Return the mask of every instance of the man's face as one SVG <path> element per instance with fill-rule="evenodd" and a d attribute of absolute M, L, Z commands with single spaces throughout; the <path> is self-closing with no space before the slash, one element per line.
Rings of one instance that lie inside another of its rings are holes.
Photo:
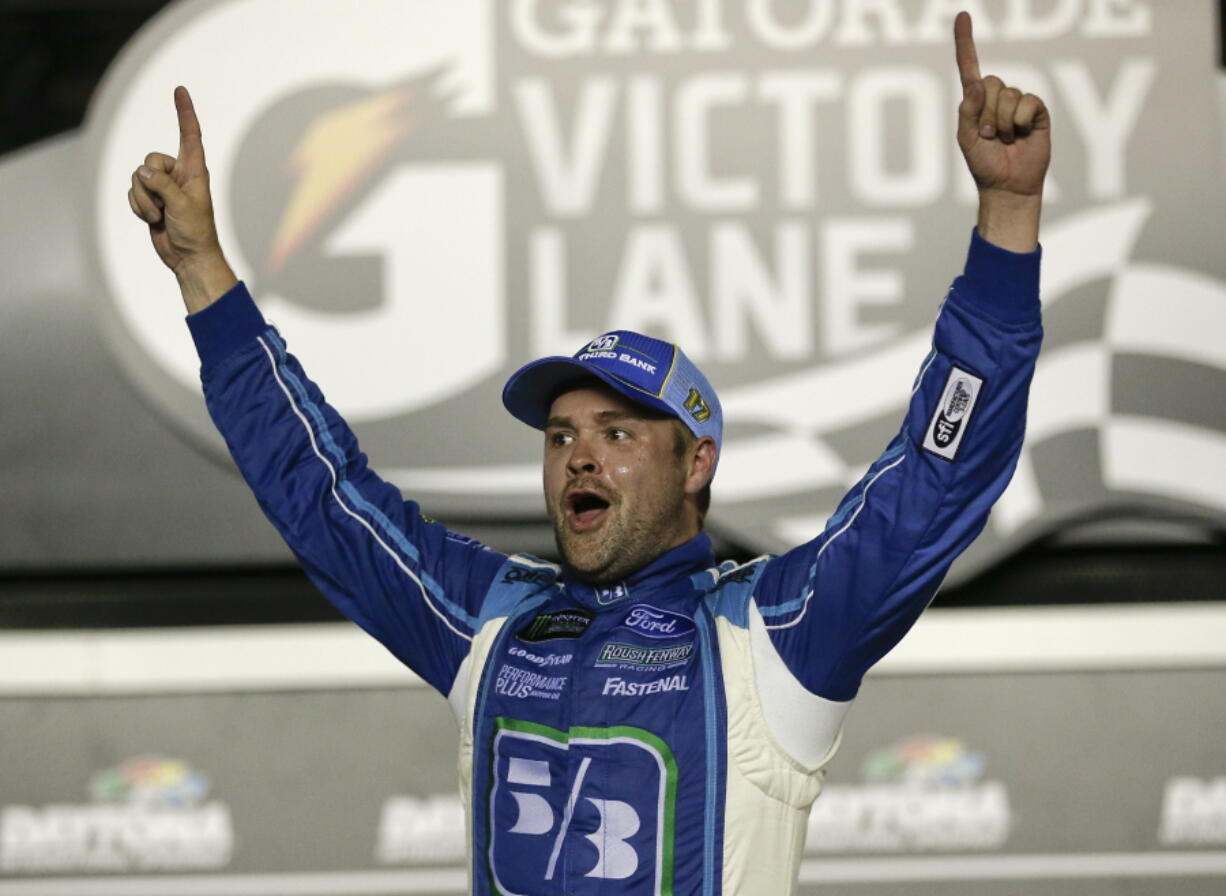
<path fill-rule="evenodd" d="M 558 548 L 566 562 L 590 582 L 604 585 L 624 578 L 665 552 L 698 534 L 697 521 L 685 509 L 687 460 L 676 452 L 674 419 L 633 403 L 611 389 L 595 384 L 562 393 L 553 403 L 545 430 L 544 487 L 547 509 L 554 528 Z"/>

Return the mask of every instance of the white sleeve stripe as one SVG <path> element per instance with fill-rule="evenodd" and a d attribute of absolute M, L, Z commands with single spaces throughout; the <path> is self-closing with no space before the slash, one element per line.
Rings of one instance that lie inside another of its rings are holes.
<path fill-rule="evenodd" d="M 850 527 L 867 501 L 867 492 L 880 476 L 906 459 L 905 453 L 895 461 L 883 468 L 867 483 L 862 491 L 860 503 L 843 526 L 831 536 L 820 548 L 814 560 L 814 564 L 834 540 Z M 915 385 L 911 391 L 912 396 L 918 391 L 938 354 L 934 343 L 931 348 L 917 375 Z M 815 592 L 811 588 L 805 595 L 802 609 L 798 615 L 789 622 L 775 625 L 766 625 L 767 630 L 782 629 L 791 627 L 799 623 L 807 611 L 809 602 Z"/>
<path fill-rule="evenodd" d="M 516 554 L 508 558 L 519 564 L 532 567 L 551 570 L 560 573 L 560 567 L 559 565 L 523 554 Z"/>
<path fill-rule="evenodd" d="M 917 376 L 916 381 L 911 393 L 913 395 L 918 391 L 922 384 L 925 376 L 938 354 L 934 345 L 930 351 Z"/>
<path fill-rule="evenodd" d="M 396 564 L 420 589 L 423 600 L 433 613 L 453 632 L 466 640 L 471 641 L 472 637 L 454 626 L 445 614 L 438 609 L 430 599 L 428 591 L 417 575 L 406 565 L 401 557 L 384 541 L 367 520 L 362 517 L 345 504 L 337 490 L 338 479 L 335 468 L 320 450 L 313 430 L 281 377 L 274 354 L 263 337 L 256 338 L 269 358 L 274 378 L 287 399 L 291 408 L 306 430 L 312 448 L 315 454 L 329 471 L 331 482 L 331 495 L 339 507 L 367 530 L 378 545 L 393 559 Z"/>
<path fill-rule="evenodd" d="M 868 501 L 868 491 L 883 474 L 896 467 L 906 459 L 907 455 L 903 453 L 894 461 L 879 471 L 863 488 L 860 501 L 858 505 L 841 528 L 831 535 L 822 545 L 814 559 L 815 565 L 827 548 L 852 525 Z M 775 625 L 767 625 L 766 629 L 785 629 L 796 625 L 803 619 L 814 592 L 812 587 L 805 596 L 803 607 L 796 617 L 789 622 Z"/>

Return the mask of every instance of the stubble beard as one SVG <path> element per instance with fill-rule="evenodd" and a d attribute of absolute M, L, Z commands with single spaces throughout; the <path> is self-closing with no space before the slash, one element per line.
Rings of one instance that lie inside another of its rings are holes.
<path fill-rule="evenodd" d="M 628 512 L 620 502 L 611 504 L 605 523 L 593 531 L 578 533 L 568 527 L 564 510 L 554 509 L 551 514 L 557 548 L 564 561 L 585 582 L 596 585 L 607 585 L 622 580 L 650 563 L 670 547 L 684 518 L 684 494 L 679 490 L 672 494 L 653 497 L 639 514 Z"/>

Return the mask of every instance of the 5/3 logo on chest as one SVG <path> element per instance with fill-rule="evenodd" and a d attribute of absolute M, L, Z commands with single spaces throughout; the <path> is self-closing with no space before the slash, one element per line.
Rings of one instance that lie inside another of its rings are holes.
<path fill-rule="evenodd" d="M 644 604 L 635 604 L 629 611 L 620 626 L 650 638 L 671 638 L 695 632 L 695 624 L 691 618 L 683 614 L 657 608 Z"/>
<path fill-rule="evenodd" d="M 679 773 L 673 752 L 661 738 L 644 729 L 628 726 L 560 730 L 541 724 L 501 717 L 496 719 L 492 755 L 492 786 L 489 799 L 490 871 L 498 892 L 510 896 L 592 896 L 615 891 L 630 896 L 661 896 L 672 892 L 676 793 Z"/>

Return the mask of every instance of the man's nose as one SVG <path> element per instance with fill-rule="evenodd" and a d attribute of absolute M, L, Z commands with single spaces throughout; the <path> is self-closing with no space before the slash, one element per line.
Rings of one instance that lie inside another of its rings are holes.
<path fill-rule="evenodd" d="M 592 441 L 589 437 L 577 436 L 572 446 L 572 450 L 568 459 L 568 471 L 573 475 L 598 473 L 600 469 L 600 463 Z"/>

